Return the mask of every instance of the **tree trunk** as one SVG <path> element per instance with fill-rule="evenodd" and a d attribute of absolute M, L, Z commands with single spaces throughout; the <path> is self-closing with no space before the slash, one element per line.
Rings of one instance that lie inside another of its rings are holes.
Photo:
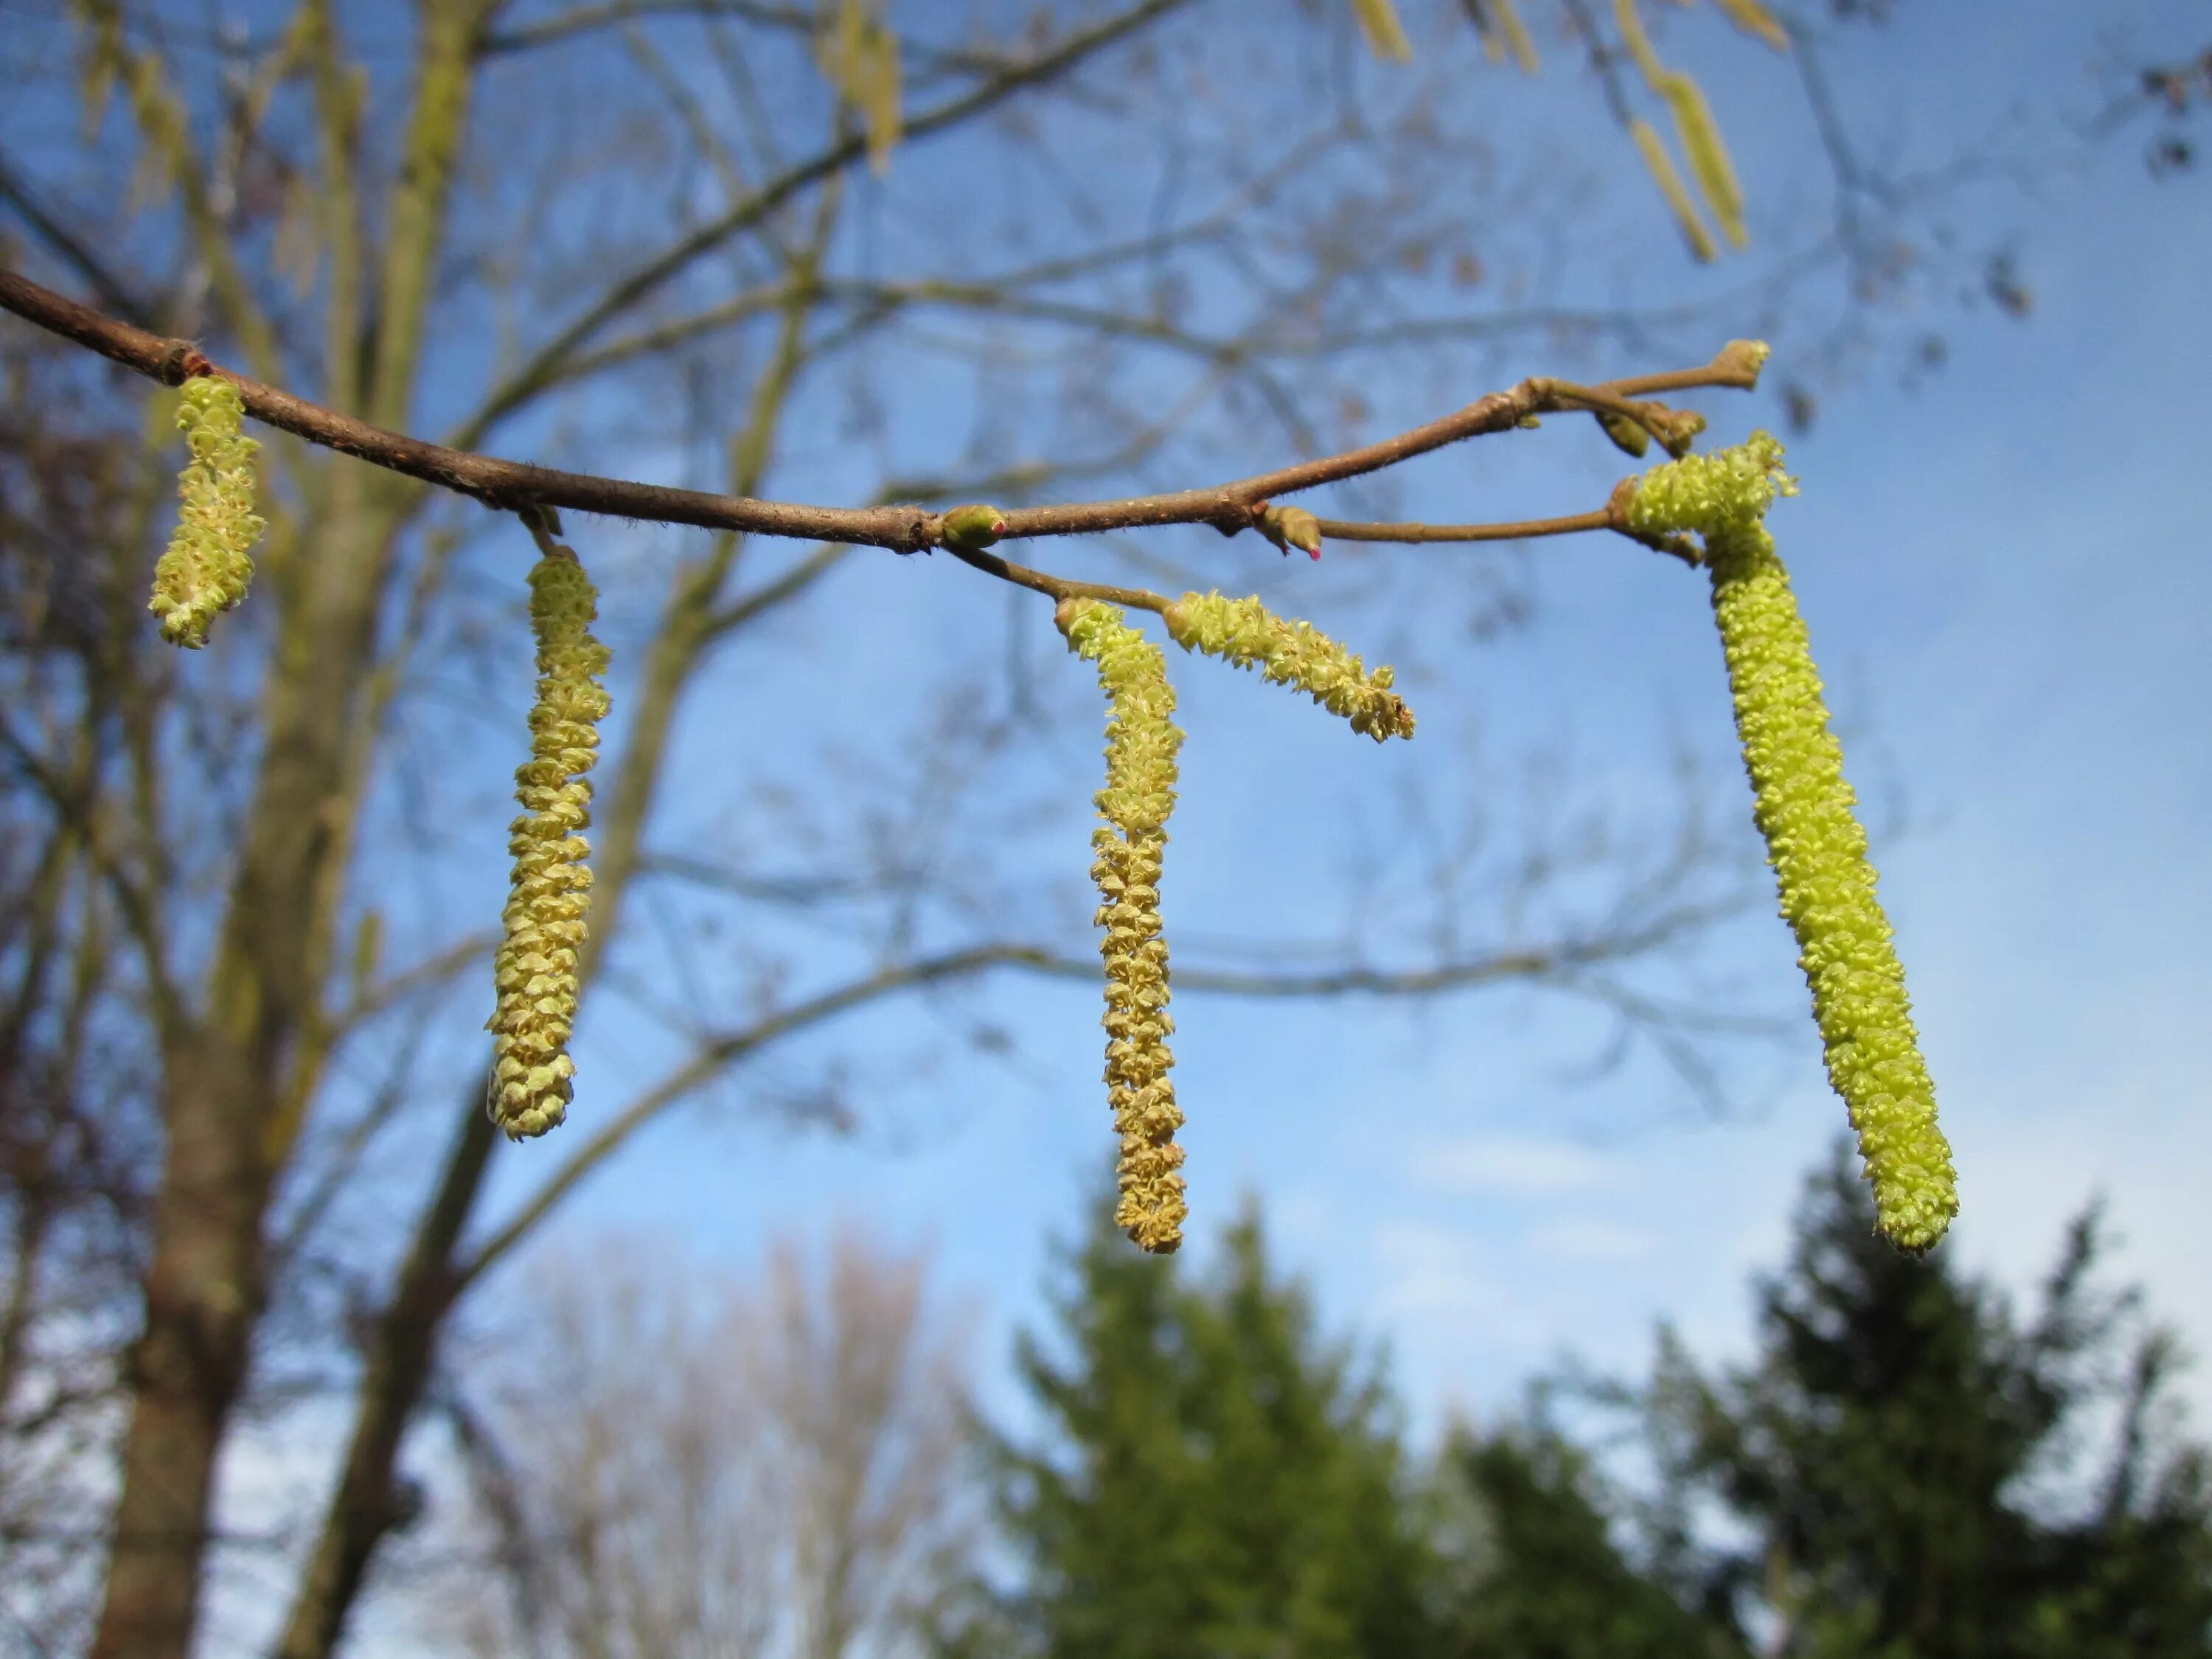
<path fill-rule="evenodd" d="M 437 1339 L 453 1297 L 456 1249 L 478 1197 L 497 1133 L 472 1088 L 463 1127 L 449 1154 L 435 1197 L 420 1221 L 400 1278 L 368 1341 L 349 1453 L 276 1652 L 279 1659 L 330 1659 L 376 1550 L 393 1521 L 396 1462 L 400 1443 L 428 1382 Z M 640 704 L 609 812 L 601 828 L 591 927 L 579 961 L 579 982 L 589 986 L 613 929 L 611 916 L 633 872 L 667 733 L 699 644 L 692 622 L 713 592 L 694 593 L 684 585 L 651 648 Z"/>
<path fill-rule="evenodd" d="M 134 1407 L 123 1450 L 121 1495 L 114 1514 L 106 1601 L 91 1653 L 96 1659 L 183 1659 L 195 1625 L 216 1458 L 228 1419 L 244 1383 L 252 1336 L 264 1299 L 260 1222 L 268 1192 L 256 1137 L 238 1121 L 237 1102 L 252 1095 L 234 1054 L 207 1042 L 173 1064 L 168 1152 L 155 1214 L 154 1253 L 145 1282 L 145 1324 L 129 1361 Z"/>
<path fill-rule="evenodd" d="M 394 1479 L 400 1442 L 428 1384 L 437 1339 L 454 1294 L 455 1251 L 478 1196 L 497 1133 L 472 1088 L 463 1129 L 452 1147 L 434 1200 L 420 1221 L 400 1277 L 367 1346 L 354 1429 L 345 1462 L 276 1651 L 279 1659 L 330 1659 L 372 1559 L 394 1516 Z M 577 964 L 580 985 L 589 988 L 615 929 L 615 915 L 634 872 L 675 713 L 704 641 L 698 622 L 718 595 L 732 550 L 727 547 L 694 565 L 675 588 L 651 646 L 611 802 L 598 829 L 591 927 Z"/>
<path fill-rule="evenodd" d="M 399 1444 L 429 1378 L 438 1338 L 456 1291 L 452 1255 L 478 1190 L 497 1133 L 473 1088 L 464 1103 L 464 1121 L 433 1203 L 421 1224 L 391 1298 L 374 1329 L 366 1353 L 356 1422 L 342 1474 L 276 1651 L 281 1659 L 322 1659 L 335 1650 L 376 1547 L 400 1516 L 392 1480 Z"/>
<path fill-rule="evenodd" d="M 290 1097 L 300 1034 L 319 1012 L 337 889 L 331 866 L 344 860 L 351 817 L 346 763 L 389 547 L 390 520 L 361 510 L 336 515 L 313 555 L 276 580 L 283 615 L 264 700 L 267 739 L 221 939 L 210 969 L 207 1017 L 166 1054 L 166 1145 L 144 1291 L 144 1325 L 137 1343 L 106 1600 L 92 1650 L 94 1659 L 178 1659 L 187 1653 L 197 1613 L 216 1458 L 246 1375 L 252 1336 L 265 1298 L 264 1226 L 274 1174 L 285 1155 L 282 1103 Z"/>
<path fill-rule="evenodd" d="M 319 469 L 310 505 L 314 544 L 270 550 L 266 583 L 280 620 L 263 702 L 264 744 L 239 864 L 210 978 L 206 1022 L 190 1065 L 171 1070 L 167 1133 L 141 1345 L 143 1377 L 127 1435 L 107 1592 L 93 1659 L 184 1659 L 197 1615 L 216 1456 L 244 1380 L 263 1295 L 264 1209 L 313 1092 L 315 1030 L 358 802 L 365 685 L 375 659 L 375 630 L 398 530 L 423 492 L 337 459 Z M 502 0 L 461 0 L 422 9 L 412 111 L 384 228 L 379 316 L 364 412 L 386 426 L 404 427 L 410 408 L 455 159 L 466 127 L 477 33 Z"/>

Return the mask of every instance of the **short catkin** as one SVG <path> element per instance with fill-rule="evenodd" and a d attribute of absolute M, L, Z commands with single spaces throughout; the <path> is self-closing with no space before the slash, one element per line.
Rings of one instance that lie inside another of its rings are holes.
<path fill-rule="evenodd" d="M 1186 592 L 1163 614 L 1171 637 L 1186 649 L 1223 659 L 1238 666 L 1258 666 L 1266 680 L 1304 690 L 1320 705 L 1348 720 L 1353 730 L 1383 742 L 1392 736 L 1411 738 L 1415 717 L 1393 688 L 1394 671 L 1385 665 L 1369 673 L 1361 659 L 1305 622 L 1290 622 L 1268 611 L 1257 597 L 1231 600 L 1216 592 L 1201 593 Z"/>
<path fill-rule="evenodd" d="M 254 512 L 254 455 L 260 446 L 242 434 L 243 403 L 236 386 L 217 376 L 202 374 L 185 382 L 176 422 L 186 436 L 192 459 L 179 474 L 180 511 L 178 524 L 156 567 L 149 610 L 159 617 L 163 639 L 191 650 L 204 647 L 213 618 L 244 600 L 254 568 L 249 552 L 266 526 Z"/>
<path fill-rule="evenodd" d="M 1876 891 L 1876 879 L 1809 647 L 1808 635 L 1763 515 L 1776 495 L 1795 494 L 1795 482 L 1781 472 L 1782 446 L 1763 431 L 1739 448 L 1678 460 L 1644 475 L 1631 500 L 1629 526 L 1640 532 L 1693 531 L 1702 535 L 1741 746 L 1754 793 L 1754 815 L 1776 872 L 1781 910 L 1799 945 L 1832 1083 L 1846 1104 L 1875 1196 L 1880 1230 L 1901 1249 L 1917 1255 L 1940 1240 L 1959 1207 L 1951 1150 L 1937 1123 L 1933 1087 L 1919 1048 L 1901 969 Z"/>
<path fill-rule="evenodd" d="M 1171 722 L 1176 703 L 1160 649 L 1124 623 L 1121 611 L 1102 603 L 1073 599 L 1062 602 L 1054 618 L 1075 653 L 1093 662 L 1110 705 L 1106 727 L 1107 778 L 1095 801 L 1103 823 L 1093 831 L 1093 875 L 1102 898 L 1095 921 L 1104 928 L 1106 1083 L 1121 1140 L 1115 1221 L 1144 1250 L 1164 1254 L 1178 1249 L 1187 1211 L 1182 1150 L 1172 1139 L 1183 1120 L 1168 1072 L 1173 1065 L 1167 944 L 1161 932 L 1158 896 L 1167 822 L 1174 805 L 1182 732 Z"/>
<path fill-rule="evenodd" d="M 597 759 L 598 723 L 608 711 L 609 699 L 598 682 L 610 655 L 588 630 L 596 616 L 596 592 L 572 550 L 549 543 L 529 577 L 538 678 L 530 719 L 533 753 L 516 772 L 517 799 L 526 810 L 511 825 L 512 878 L 495 969 L 498 1005 L 486 1028 L 495 1034 L 494 1067 L 486 1098 L 489 1115 L 512 1139 L 540 1134 L 562 1122 L 572 1095 L 573 1064 L 567 1051 L 578 1001 L 578 954 L 586 937 L 591 873 L 586 863 L 592 789 L 586 775 Z"/>

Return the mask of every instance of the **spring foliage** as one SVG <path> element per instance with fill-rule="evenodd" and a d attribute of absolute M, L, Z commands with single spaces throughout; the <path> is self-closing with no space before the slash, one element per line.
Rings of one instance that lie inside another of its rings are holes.
<path fill-rule="evenodd" d="M 179 474 L 180 516 L 170 542 L 157 563 L 149 610 L 160 618 L 161 636 L 173 644 L 193 649 L 204 647 L 213 618 L 244 600 L 254 568 L 249 553 L 265 526 L 253 510 L 256 441 L 242 435 L 243 404 L 236 386 L 213 375 L 189 379 L 182 390 L 177 417 L 193 458 Z"/>
<path fill-rule="evenodd" d="M 1849 1109 L 1883 1233 L 1900 1248 L 1917 1254 L 1940 1240 L 1958 1207 L 1954 1171 L 1911 1019 L 1902 971 L 1876 892 L 1876 879 L 1795 597 L 1763 518 L 1774 498 L 1796 493 L 1796 482 L 1781 471 L 1782 446 L 1763 431 L 1738 447 L 1656 467 L 1638 484 L 1628 511 L 1632 528 L 1646 534 L 1691 532 L 1702 536 L 1744 760 L 1754 790 L 1754 814 L 1777 875 L 1781 912 L 1796 936 L 1832 1083 Z"/>

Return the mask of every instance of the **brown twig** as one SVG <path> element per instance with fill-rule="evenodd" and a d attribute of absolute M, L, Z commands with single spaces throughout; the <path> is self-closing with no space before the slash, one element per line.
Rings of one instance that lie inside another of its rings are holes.
<path fill-rule="evenodd" d="M 1320 520 L 1320 529 L 1324 540 L 1401 544 L 1468 543 L 1511 540 L 1622 529 L 1615 512 L 1610 507 L 1593 512 L 1527 521 L 1458 525 L 1442 525 L 1422 522 L 1372 522 Z"/>
<path fill-rule="evenodd" d="M 439 446 L 355 418 L 213 365 L 189 343 L 155 335 L 58 295 L 15 272 L 0 268 L 0 307 L 165 385 L 206 373 L 230 381 L 255 419 L 340 453 L 507 509 L 559 508 L 770 536 L 885 547 L 905 554 L 945 545 L 942 516 L 915 505 L 836 508 L 673 488 L 540 466 Z M 1002 539 L 1070 535 L 1174 524 L 1209 524 L 1229 536 L 1251 527 L 1270 498 L 1368 474 L 1468 439 L 1514 429 L 1540 413 L 1595 408 L 1621 414 L 1666 438 L 1686 417 L 1637 400 L 1659 391 L 1754 385 L 1759 366 L 1753 355 L 1732 346 L 1704 368 L 1615 380 L 1593 388 L 1540 377 L 1485 396 L 1461 410 L 1379 441 L 1210 488 L 1005 511 Z M 1353 540 L 1475 541 L 1622 526 L 1610 512 L 1528 525 L 1483 526 L 1325 526 L 1323 532 Z M 969 550 L 947 549 L 975 568 L 1053 597 L 1085 596 L 1156 611 L 1167 601 L 1146 592 L 1073 582 Z"/>
<path fill-rule="evenodd" d="M 963 562 L 1000 579 L 1060 600 L 1073 598 L 1089 599 L 1158 613 L 1164 612 L 1171 602 L 1167 597 L 1151 591 L 1090 583 L 1060 577 L 1024 567 L 986 551 L 950 545 L 945 550 Z"/>

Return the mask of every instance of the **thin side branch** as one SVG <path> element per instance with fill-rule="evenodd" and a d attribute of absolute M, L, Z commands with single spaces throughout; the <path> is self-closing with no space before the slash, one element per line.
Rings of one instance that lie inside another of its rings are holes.
<path fill-rule="evenodd" d="M 1616 512 L 1611 507 L 1594 512 L 1533 520 L 1484 524 L 1441 525 L 1421 522 L 1376 522 L 1321 520 L 1318 524 L 1324 540 L 1397 544 L 1473 543 L 1524 539 L 1606 530 L 1620 531 L 1623 527 Z"/>

